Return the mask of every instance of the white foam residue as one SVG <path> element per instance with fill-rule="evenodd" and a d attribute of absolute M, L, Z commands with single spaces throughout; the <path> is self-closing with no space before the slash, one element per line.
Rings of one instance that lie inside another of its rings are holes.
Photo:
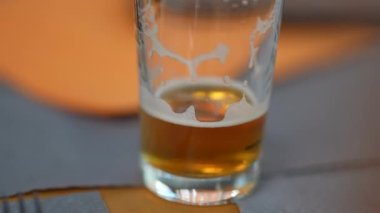
<path fill-rule="evenodd" d="M 195 114 L 195 109 L 193 105 L 191 105 L 185 112 L 181 113 L 174 113 L 176 118 L 179 119 L 191 120 L 193 121 L 197 120 Z"/>
<path fill-rule="evenodd" d="M 260 110 L 254 109 L 259 106 L 257 106 L 255 107 L 247 102 L 245 95 L 244 95 L 242 99 L 238 102 L 231 105 L 230 106 L 225 116 L 224 121 L 231 121 L 237 119 L 235 118 L 240 118 L 245 116 L 252 117 L 257 117 L 261 115 L 256 116 L 256 114 L 260 114 Z"/>
<path fill-rule="evenodd" d="M 267 111 L 268 101 L 262 103 L 258 103 L 257 98 L 248 86 L 248 81 L 241 82 L 235 81 L 228 76 L 221 78 L 197 78 L 197 69 L 203 62 L 211 60 L 218 60 L 222 63 L 224 63 L 229 52 L 229 48 L 223 43 L 217 44 L 213 50 L 198 55 L 191 58 L 187 58 L 166 47 L 161 41 L 159 37 L 159 27 L 156 21 L 155 11 L 152 4 L 152 0 L 148 0 L 144 7 L 139 9 L 139 22 L 142 28 L 142 32 L 149 43 L 145 48 L 147 48 L 148 57 L 152 57 L 155 53 L 159 58 L 166 57 L 178 61 L 186 66 L 190 77 L 186 79 L 173 79 L 166 82 L 162 82 L 155 92 L 147 90 L 152 85 L 141 85 L 140 93 L 141 95 L 142 107 L 146 112 L 155 117 L 175 124 L 199 127 L 213 128 L 237 125 L 251 121 L 261 116 Z M 160 98 L 163 93 L 187 85 L 194 86 L 189 84 L 221 85 L 233 87 L 243 92 L 243 98 L 238 102 L 230 105 L 222 121 L 214 122 L 201 122 L 196 119 L 194 106 L 189 106 L 184 113 L 175 113 L 167 102 Z M 250 69 L 254 67 L 253 76 L 264 70 L 263 61 L 259 62 L 258 55 L 260 51 L 260 55 L 264 49 L 260 50 L 261 46 L 255 46 L 255 43 L 259 37 L 264 36 L 271 32 L 275 32 L 275 24 L 279 22 L 279 17 L 282 4 L 282 0 L 275 0 L 273 8 L 266 18 L 260 17 L 257 18 L 256 26 L 250 36 L 250 49 L 251 53 L 248 66 Z M 160 66 L 155 68 L 147 67 L 150 76 L 148 84 L 152 84 L 152 80 L 158 77 L 161 73 L 166 71 L 164 67 Z M 242 5 L 247 4 L 245 0 L 242 0 Z M 229 0 L 224 0 L 224 2 L 229 2 Z M 272 39 L 274 43 L 276 39 Z"/>
<path fill-rule="evenodd" d="M 193 78 L 197 76 L 197 69 L 199 65 L 205 61 L 216 59 L 223 63 L 229 51 L 227 46 L 223 44 L 218 44 L 215 49 L 208 53 L 204 53 L 190 59 L 184 57 L 172 51 L 165 47 L 160 40 L 158 36 L 158 26 L 155 19 L 155 12 L 151 1 L 149 1 L 144 8 L 140 10 L 141 16 L 140 20 L 139 20 L 143 27 L 143 33 L 150 39 L 151 43 L 151 47 L 148 51 L 149 58 L 155 53 L 161 57 L 168 57 L 173 59 L 187 66 L 189 73 L 189 75 Z"/>
<path fill-rule="evenodd" d="M 146 106 L 152 108 L 157 112 L 155 113 L 162 114 L 160 113 L 166 114 L 172 112 L 170 105 L 166 102 L 160 98 L 158 97 L 153 96 L 151 92 L 143 86 L 140 87 L 140 92 L 141 100 L 143 108 Z"/>
<path fill-rule="evenodd" d="M 231 82 L 231 78 L 227 75 L 223 77 L 223 81 L 225 84 L 229 84 Z"/>
<path fill-rule="evenodd" d="M 183 120 L 192 121 L 196 120 L 195 114 L 195 110 L 194 106 L 190 106 L 185 112 L 181 113 L 177 113 L 173 112 L 169 104 L 159 97 L 157 97 L 157 95 L 153 96 L 144 86 L 140 90 L 143 106 L 144 109 L 149 112 L 156 115 L 166 115 L 172 117 L 172 119 L 178 119 Z"/>
<path fill-rule="evenodd" d="M 189 126 L 210 128 L 232 126 L 242 124 L 253 120 L 261 116 L 267 111 L 267 104 L 258 104 L 254 95 L 249 89 L 240 83 L 232 80 L 228 85 L 244 92 L 243 98 L 238 102 L 231 105 L 222 121 L 212 122 L 201 122 L 196 119 L 194 106 L 190 106 L 184 113 L 175 113 L 167 102 L 160 98 L 160 95 L 170 90 L 174 90 L 179 87 L 182 87 L 187 84 L 194 84 L 194 82 L 188 79 L 177 80 L 166 82 L 165 86 L 160 87 L 154 95 L 144 87 L 141 88 L 140 93 L 142 97 L 142 106 L 145 111 L 151 115 L 162 120 L 172 123 Z M 224 84 L 223 80 L 209 78 L 211 79 L 203 79 L 196 84 L 218 85 Z M 251 103 L 246 100 L 249 99 Z"/>
<path fill-rule="evenodd" d="M 255 72 L 260 72 L 260 65 L 257 64 L 257 55 L 259 51 L 259 47 L 255 47 L 255 42 L 258 37 L 267 34 L 271 29 L 273 30 L 275 23 L 279 21 L 279 17 L 282 3 L 280 2 L 283 0 L 276 0 L 272 9 L 269 15 L 269 18 L 264 20 L 260 17 L 257 18 L 256 27 L 252 32 L 250 38 L 250 47 L 251 53 L 248 67 L 251 69 L 255 66 L 256 66 Z"/>

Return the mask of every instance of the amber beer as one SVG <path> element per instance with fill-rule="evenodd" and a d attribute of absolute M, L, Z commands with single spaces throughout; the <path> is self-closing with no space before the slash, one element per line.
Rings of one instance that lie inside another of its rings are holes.
<path fill-rule="evenodd" d="M 159 113 L 154 113 L 155 106 L 148 105 L 144 105 L 141 114 L 141 121 L 142 129 L 141 133 L 142 141 L 142 152 L 143 160 L 153 166 L 164 171 L 181 176 L 210 178 L 228 175 L 244 171 L 257 160 L 260 154 L 265 118 L 265 110 L 255 113 L 257 116 L 247 115 L 242 116 L 242 123 L 238 119 L 234 122 L 224 122 L 224 118 L 227 112 L 232 105 L 237 103 L 244 98 L 250 105 L 254 101 L 243 91 L 236 87 L 232 87 L 224 84 L 179 84 L 180 86 L 172 87 L 162 92 L 159 97 L 166 102 L 174 113 L 183 113 L 191 107 L 194 107 L 196 122 L 184 122 L 180 119 L 169 119 Z M 253 118 L 245 122 L 243 118 Z"/>

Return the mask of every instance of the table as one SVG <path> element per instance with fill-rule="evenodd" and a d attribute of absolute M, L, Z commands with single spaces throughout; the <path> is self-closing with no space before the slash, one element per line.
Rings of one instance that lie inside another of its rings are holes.
<path fill-rule="evenodd" d="M 107 105 L 97 108 L 90 102 L 84 101 L 88 96 L 101 97 L 91 93 L 77 94 L 75 85 L 71 87 L 73 95 L 80 95 L 79 101 L 68 96 L 69 100 L 50 93 L 55 89 L 66 94 L 68 89 L 57 85 L 66 84 L 62 79 L 74 79 L 64 71 L 71 70 L 81 87 L 86 81 L 91 91 L 100 87 L 87 80 L 88 73 L 97 73 L 99 82 L 104 83 L 109 75 L 103 76 L 105 69 L 112 67 L 113 74 L 123 76 L 130 67 L 125 58 L 136 60 L 128 47 L 134 50 L 133 17 L 133 1 L 118 0 L 80 1 L 0 1 L 0 24 L 4 30 L 0 36 L 0 77 L 18 83 L 18 87 L 0 85 L 0 168 L 12 172 L 17 177 L 8 177 L 4 174 L 0 174 L 0 193 L 9 193 L 13 190 L 9 185 L 10 179 L 19 186 L 18 190 L 28 190 L 31 185 L 37 188 L 66 186 L 65 181 L 74 186 L 87 186 L 87 189 L 69 190 L 50 190 L 40 193 L 44 197 L 90 190 L 100 191 L 111 212 L 178 212 L 239 212 L 236 205 L 203 208 L 185 206 L 161 200 L 143 188 L 124 186 L 124 178 L 130 178 L 134 184 L 141 184 L 139 174 L 124 172 L 124 164 L 137 165 L 138 129 L 137 117 L 110 119 L 88 117 L 69 113 L 45 106 L 33 100 L 23 97 L 21 88 L 44 100 L 77 112 L 92 112 L 88 114 L 111 114 L 136 110 L 137 95 L 129 99 L 133 104 L 117 101 L 117 105 Z M 379 78 L 379 41 L 372 41 L 377 31 L 373 26 L 311 23 L 284 25 L 278 60 L 277 82 L 270 115 L 265 146 L 264 175 L 256 194 L 251 198 L 254 206 L 250 208 L 239 202 L 240 207 L 247 208 L 247 212 L 372 212 L 380 211 L 378 198 L 379 160 L 377 152 L 379 148 L 379 100 L 377 92 L 380 88 L 375 79 Z M 118 82 L 118 90 L 110 90 L 104 97 L 114 99 L 108 94 L 115 94 L 119 97 L 125 94 L 124 78 L 107 79 L 106 89 Z M 42 86 L 39 75 L 48 79 L 44 81 L 53 89 L 36 90 Z M 97 156 L 112 156 L 113 161 L 96 161 Z M 93 187 L 93 185 L 107 185 L 112 183 L 123 187 Z M 57 78 L 52 69 L 63 74 Z M 77 55 L 86 55 L 88 63 Z M 339 85 L 329 90 L 323 86 Z M 302 73 L 306 70 L 316 74 L 307 75 Z M 100 67 L 92 61 L 103 61 Z M 310 64 L 316 66 L 315 70 L 309 70 Z M 121 8 L 127 8 L 128 17 Z M 355 102 L 356 95 L 362 102 Z M 137 171 L 136 165 L 130 170 Z M 321 105 L 315 100 L 323 100 Z M 131 108 L 125 111 L 125 105 Z M 40 151 L 43 146 L 47 151 Z"/>
<path fill-rule="evenodd" d="M 366 49 L 333 66 L 326 66 L 281 83 L 276 86 L 270 111 L 265 144 L 264 170 L 261 184 L 249 202 L 239 203 L 240 207 L 248 212 L 352 212 L 371 213 L 380 211 L 380 200 L 379 196 L 380 186 L 380 158 L 378 152 L 380 148 L 380 115 L 378 111 L 380 107 L 380 85 L 377 81 L 380 77 L 379 67 L 380 41 L 376 41 Z M 113 140 L 138 140 L 138 121 L 136 117 L 106 120 L 72 115 L 67 113 L 49 109 L 17 95 L 12 89 L 0 88 L 0 95 L 4 101 L 0 103 L 0 121 L 12 120 L 14 122 L 26 116 L 31 119 L 24 125 L 9 125 L 13 123 L 0 123 L 0 129 L 6 129 L 6 137 L 12 141 L 33 135 L 42 138 L 36 132 L 44 131 L 44 139 L 59 136 L 68 143 L 70 139 L 77 142 L 81 139 L 90 139 L 97 140 L 98 135 L 95 131 L 102 131 L 106 135 L 113 135 Z M 236 205 L 203 208 L 185 206 L 167 202 L 155 197 L 145 189 L 127 186 L 118 188 L 113 187 L 80 189 L 100 191 L 111 212 L 126 212 L 131 211 L 150 212 L 152 207 L 157 212 L 239 212 Z M 43 191 L 42 196 L 52 196 L 58 194 L 74 192 L 72 190 Z M 63 128 L 70 137 L 58 131 L 45 131 L 59 127 Z M 82 128 L 83 132 L 79 133 L 65 125 L 71 125 Z M 35 132 L 27 131 L 36 120 L 41 128 L 33 127 Z M 111 162 L 103 165 L 117 165 L 116 169 L 124 163 Z M 96 152 L 95 148 L 85 147 L 90 152 Z M 126 131 L 128 138 L 119 134 Z M 103 146 L 95 141 L 93 146 Z M 88 168 L 90 173 L 94 169 L 102 169 L 98 168 Z M 88 153 L 81 156 L 86 160 Z M 69 156 L 78 157 L 80 153 Z M 16 113 L 11 116 L 9 112 Z M 22 131 L 24 135 L 17 134 Z"/>

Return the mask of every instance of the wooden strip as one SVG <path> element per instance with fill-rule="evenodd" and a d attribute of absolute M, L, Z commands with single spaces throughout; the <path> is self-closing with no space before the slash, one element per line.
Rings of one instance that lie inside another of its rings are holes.
<path fill-rule="evenodd" d="M 149 213 L 153 212 L 162 213 L 172 212 L 191 213 L 195 212 L 198 213 L 238 213 L 239 211 L 238 207 L 234 204 L 230 204 L 217 206 L 203 207 L 185 205 L 167 201 L 157 197 L 146 189 L 141 187 L 122 187 L 118 188 L 112 188 L 90 189 L 76 189 L 54 190 L 49 190 L 39 194 L 42 198 L 46 198 L 74 193 L 93 191 L 100 191 L 101 195 L 110 211 L 110 213 L 117 213 L 132 212 Z M 30 197 L 31 195 L 26 196 Z"/>

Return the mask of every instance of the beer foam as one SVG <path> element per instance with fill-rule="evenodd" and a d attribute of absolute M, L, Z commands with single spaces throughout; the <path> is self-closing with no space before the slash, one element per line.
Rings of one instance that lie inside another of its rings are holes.
<path fill-rule="evenodd" d="M 257 20 L 255 29 L 252 32 L 250 38 L 250 48 L 251 54 L 250 56 L 248 68 L 250 69 L 255 67 L 255 72 L 261 72 L 262 70 L 257 57 L 260 47 L 254 45 L 257 38 L 263 35 L 267 34 L 271 31 L 276 31 L 275 26 L 276 28 L 275 24 L 281 22 L 279 21 L 281 14 L 282 4 L 282 0 L 276 0 L 272 9 L 269 15 L 269 18 L 265 19 L 261 18 L 263 17 L 258 17 Z M 271 46 L 274 47 L 276 46 L 275 42 L 277 41 L 273 40 Z"/>
<path fill-rule="evenodd" d="M 222 43 L 218 44 L 211 52 L 203 53 L 192 58 L 188 58 L 179 54 L 174 51 L 167 48 L 161 41 L 159 37 L 159 26 L 156 21 L 156 11 L 152 5 L 152 1 L 148 0 L 144 8 L 138 8 L 139 12 L 143 15 L 139 17 L 139 22 L 142 26 L 142 30 L 145 35 L 150 39 L 151 43 L 151 47 L 147 49 L 149 58 L 156 54 L 162 58 L 167 57 L 177 61 L 185 65 L 189 71 L 189 75 L 193 78 L 197 77 L 197 69 L 203 62 L 215 59 L 219 60 L 222 63 L 224 63 L 228 54 L 229 50 L 228 46 Z"/>
<path fill-rule="evenodd" d="M 172 80 L 159 88 L 157 90 L 154 94 L 143 86 L 140 88 L 141 102 L 141 106 L 145 112 L 156 118 L 175 124 L 188 126 L 210 128 L 234 126 L 246 123 L 261 117 L 267 110 L 267 104 L 259 104 L 256 99 L 255 95 L 249 89 L 249 88 L 236 81 L 231 81 L 227 84 L 221 79 L 209 78 L 211 79 L 198 79 L 195 81 L 187 79 Z M 208 85 L 206 86 L 218 85 L 229 86 L 235 89 L 242 91 L 243 95 L 242 99 L 239 102 L 231 104 L 228 109 L 223 120 L 215 122 L 201 122 L 196 119 L 194 106 L 190 106 L 184 113 L 175 113 L 167 102 L 160 98 L 162 94 L 168 91 L 183 87 L 188 85 Z M 250 103 L 246 100 L 249 100 L 253 103 Z"/>

